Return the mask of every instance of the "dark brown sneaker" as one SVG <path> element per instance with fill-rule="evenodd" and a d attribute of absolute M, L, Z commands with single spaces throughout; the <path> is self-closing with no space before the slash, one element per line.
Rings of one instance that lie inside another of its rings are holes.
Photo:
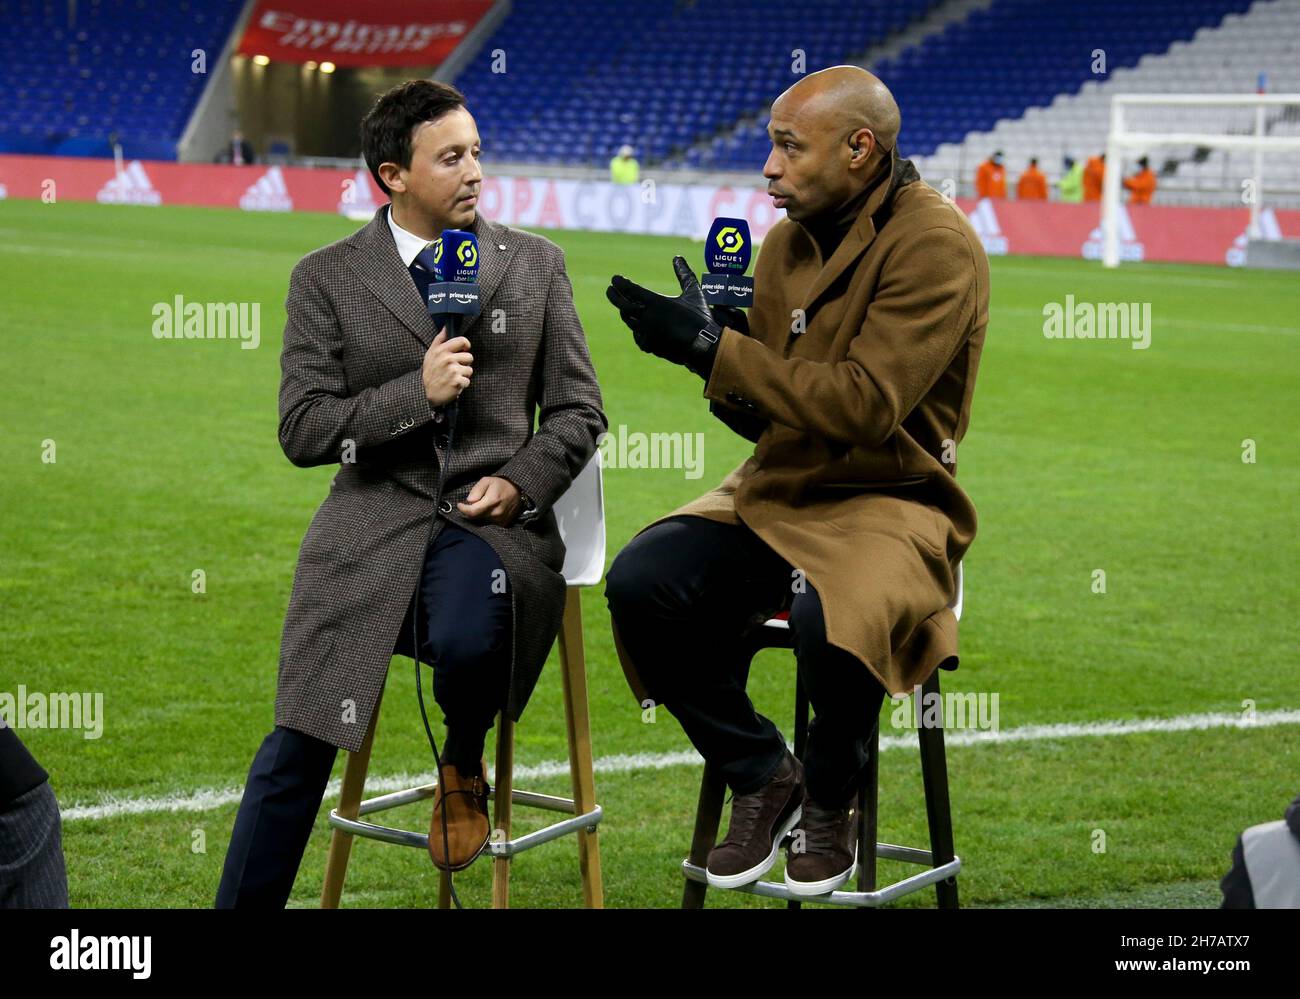
<path fill-rule="evenodd" d="M 789 831 L 799 822 L 804 798 L 803 766 L 789 751 L 771 779 L 762 788 L 750 794 L 734 796 L 728 834 L 709 854 L 706 870 L 708 885 L 721 888 L 736 888 L 760 879 L 774 864 L 782 842 Z"/>
<path fill-rule="evenodd" d="M 845 885 L 854 875 L 857 865 L 857 814 L 855 808 L 827 809 L 808 796 L 804 803 L 801 821 L 791 834 L 785 876 L 785 882 L 791 893 L 800 896 L 813 896 L 828 893 Z"/>

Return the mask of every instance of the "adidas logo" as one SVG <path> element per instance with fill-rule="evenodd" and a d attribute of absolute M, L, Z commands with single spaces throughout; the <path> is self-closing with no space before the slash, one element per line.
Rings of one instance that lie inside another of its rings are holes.
<path fill-rule="evenodd" d="M 978 201 L 969 216 L 971 223 L 985 250 L 987 255 L 1006 255 L 1008 246 L 1008 240 L 1002 235 L 999 222 L 992 201 L 986 198 Z"/>
<path fill-rule="evenodd" d="M 378 209 L 372 194 L 370 176 L 366 170 L 360 168 L 354 176 L 344 181 L 342 194 L 337 207 L 338 213 L 353 219 L 370 219 Z"/>
<path fill-rule="evenodd" d="M 109 204 L 158 205 L 162 204 L 162 197 L 154 188 L 139 160 L 133 160 L 125 168 L 106 183 L 97 194 L 97 200 L 101 203 Z"/>
<path fill-rule="evenodd" d="M 289 195 L 280 166 L 273 166 L 268 169 L 267 173 L 249 187 L 239 202 L 241 209 L 249 211 L 276 211 L 285 212 L 293 210 L 293 202 Z"/>
<path fill-rule="evenodd" d="M 1144 245 L 1138 240 L 1125 205 L 1117 205 L 1120 248 L 1120 260 L 1139 261 L 1144 259 Z M 1092 260 L 1099 260 L 1103 258 L 1104 244 L 1103 228 L 1100 224 L 1092 229 L 1082 248 L 1082 258 Z"/>

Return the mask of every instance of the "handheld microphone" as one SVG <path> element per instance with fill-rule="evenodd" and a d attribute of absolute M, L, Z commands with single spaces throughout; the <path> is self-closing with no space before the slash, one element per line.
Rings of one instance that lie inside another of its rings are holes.
<path fill-rule="evenodd" d="M 441 318 L 449 340 L 458 335 L 462 318 L 477 315 L 480 310 L 480 299 L 477 281 L 479 254 L 477 240 L 474 234 L 463 230 L 447 229 L 431 246 L 422 252 L 421 259 L 434 276 L 428 290 L 426 306 L 435 323 Z M 448 408 L 452 420 L 457 415 L 458 401 L 453 401 Z"/>
<path fill-rule="evenodd" d="M 743 219 L 717 217 L 711 227 L 705 243 L 705 272 L 700 285 L 709 304 L 748 308 L 753 306 L 754 279 L 744 274 L 749 267 L 752 251 L 748 222 Z"/>
<path fill-rule="evenodd" d="M 429 286 L 427 307 L 431 317 L 444 319 L 449 339 L 457 335 L 461 316 L 474 316 L 480 311 L 479 289 L 477 283 L 479 252 L 476 236 L 468 231 L 448 229 L 431 246 L 433 282 Z"/>

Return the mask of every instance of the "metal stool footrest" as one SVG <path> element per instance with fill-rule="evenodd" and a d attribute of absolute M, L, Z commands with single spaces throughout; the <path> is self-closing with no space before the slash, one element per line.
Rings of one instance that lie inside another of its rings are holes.
<path fill-rule="evenodd" d="M 512 790 L 511 803 L 550 811 L 570 813 L 573 817 L 551 824 L 515 839 L 503 840 L 490 840 L 483 854 L 494 857 L 510 857 L 568 834 L 585 830 L 593 833 L 603 817 L 603 808 L 598 804 L 589 812 L 575 815 L 575 802 L 571 799 L 521 790 Z M 329 814 L 329 826 L 357 836 L 427 850 L 429 835 L 339 816 L 335 808 Z M 437 782 L 414 788 L 390 793 L 361 802 L 357 813 L 362 816 L 433 798 Z M 489 799 L 496 799 L 496 787 L 489 787 Z"/>
<path fill-rule="evenodd" d="M 737 888 L 723 889 L 709 885 L 712 890 L 732 890 L 791 901 L 852 907 L 877 907 L 957 875 L 961 868 L 961 858 L 957 855 L 950 861 L 937 867 L 933 867 L 933 858 L 930 851 L 881 842 L 877 844 L 876 857 L 924 865 L 929 869 L 874 891 L 835 891 L 815 896 L 795 895 L 784 883 L 757 881 Z M 681 865 L 685 879 L 708 885 L 706 869 L 685 859 Z"/>

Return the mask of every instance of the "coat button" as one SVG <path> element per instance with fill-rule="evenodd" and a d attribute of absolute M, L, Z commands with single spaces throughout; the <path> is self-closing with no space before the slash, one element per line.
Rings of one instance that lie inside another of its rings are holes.
<path fill-rule="evenodd" d="M 449 443 L 449 437 L 446 433 L 437 435 L 435 442 L 438 447 L 445 449 Z"/>
<path fill-rule="evenodd" d="M 432 418 L 435 423 L 439 423 L 443 422 L 444 418 L 444 414 L 441 410 L 437 410 L 432 413 Z"/>
<path fill-rule="evenodd" d="M 445 515 L 450 513 L 452 509 L 452 505 L 450 500 L 444 499 L 440 501 L 438 508 L 439 512 Z"/>

